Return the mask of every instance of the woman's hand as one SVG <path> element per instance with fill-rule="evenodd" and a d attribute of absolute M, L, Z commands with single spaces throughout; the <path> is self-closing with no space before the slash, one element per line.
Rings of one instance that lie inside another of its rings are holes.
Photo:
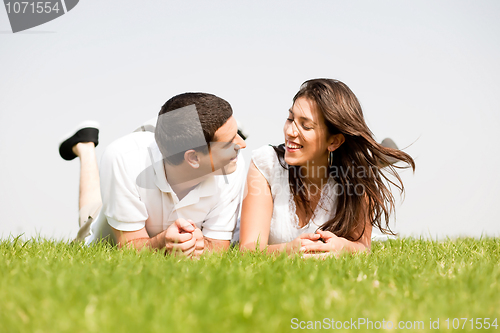
<path fill-rule="evenodd" d="M 291 242 L 287 243 L 286 246 L 286 252 L 289 254 L 297 252 L 299 252 L 301 248 L 305 247 L 305 246 L 317 244 L 322 244 L 322 243 L 321 239 L 320 241 L 321 235 L 317 233 L 304 233 L 306 234 L 302 234 Z"/>
<path fill-rule="evenodd" d="M 333 255 L 338 256 L 342 251 L 344 247 L 342 239 L 337 236 L 331 232 L 327 231 L 317 230 L 315 235 L 319 236 L 318 237 L 318 241 L 313 244 L 306 244 L 300 248 L 300 251 L 304 253 L 303 256 L 305 258 L 313 257 L 318 258 L 322 258 Z"/>
<path fill-rule="evenodd" d="M 317 234 L 321 236 L 320 242 L 316 242 L 315 244 L 309 244 L 301 247 L 300 251 L 303 252 L 303 258 L 324 258 L 332 256 L 338 257 L 342 252 L 354 252 L 369 251 L 370 243 L 366 244 L 363 238 L 356 242 L 350 241 L 344 238 L 336 236 L 336 235 L 329 231 L 317 230 Z M 365 235 L 365 237 L 369 235 Z"/>

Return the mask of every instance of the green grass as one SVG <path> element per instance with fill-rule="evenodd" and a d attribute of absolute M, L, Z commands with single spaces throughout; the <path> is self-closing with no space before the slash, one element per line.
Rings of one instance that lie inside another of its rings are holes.
<path fill-rule="evenodd" d="M 445 319 L 460 318 L 500 318 L 500 238 L 484 238 L 436 242 L 412 239 L 402 239 L 372 244 L 372 254 L 346 255 L 337 259 L 307 260 L 297 257 L 269 256 L 258 253 L 241 254 L 235 249 L 219 254 L 210 254 L 197 261 L 163 256 L 159 253 L 123 251 L 107 246 L 85 247 L 58 242 L 39 240 L 24 242 L 12 239 L 0 241 L 0 332 L 291 332 L 292 318 L 302 321 L 323 321 L 323 317 L 343 321 L 362 317 L 374 321 L 391 320 L 396 326 L 399 321 L 423 321 L 425 327 L 420 332 L 429 331 L 429 319 L 440 320 L 440 329 L 447 332 Z M 367 331 L 366 326 L 358 327 L 359 332 Z M 464 331 L 471 331 L 469 321 Z"/>

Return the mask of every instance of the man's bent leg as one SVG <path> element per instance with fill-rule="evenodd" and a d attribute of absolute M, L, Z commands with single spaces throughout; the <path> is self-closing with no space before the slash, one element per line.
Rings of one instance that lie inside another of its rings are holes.
<path fill-rule="evenodd" d="M 84 207 L 79 211 L 79 224 L 80 228 L 78 232 L 77 236 L 74 241 L 85 241 L 85 239 L 90 233 L 90 226 L 92 222 L 96 219 L 99 214 L 102 207 L 102 203 L 99 197 L 95 201 L 90 203 Z"/>
<path fill-rule="evenodd" d="M 80 181 L 79 204 L 79 223 L 80 229 L 75 241 L 83 241 L 90 231 L 90 225 L 99 213 L 102 205 L 99 174 L 95 152 L 95 148 L 98 144 L 99 124 L 93 121 L 85 121 L 79 125 L 75 130 L 64 137 L 59 147 L 59 152 L 62 158 L 66 160 L 71 160 L 79 156 L 80 164 Z"/>
<path fill-rule="evenodd" d="M 78 241 L 82 241 L 89 235 L 90 229 L 90 225 L 99 213 L 102 206 L 102 202 L 100 188 L 99 170 L 98 169 L 94 143 L 90 142 L 78 143 L 73 148 L 73 152 L 79 157 L 81 166 L 80 171 L 80 182 L 79 205 L 79 223 L 80 229 L 75 240 Z"/>
<path fill-rule="evenodd" d="M 95 206 L 96 202 L 101 202 L 100 182 L 94 143 L 90 142 L 82 142 L 77 144 L 73 148 L 73 152 L 80 158 L 80 181 L 79 204 L 79 209 L 81 210 L 88 205 Z"/>

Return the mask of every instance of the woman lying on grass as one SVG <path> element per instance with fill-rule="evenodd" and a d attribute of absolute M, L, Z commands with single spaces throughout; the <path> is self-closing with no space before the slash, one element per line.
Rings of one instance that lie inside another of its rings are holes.
<path fill-rule="evenodd" d="M 392 163 L 396 161 L 404 161 L 415 170 L 414 160 L 404 152 L 383 146 L 375 141 L 370 130 L 365 122 L 361 107 L 354 93 L 342 82 L 330 79 L 313 79 L 305 82 L 295 96 L 284 127 L 285 144 L 278 146 L 266 146 L 254 151 L 247 179 L 247 192 L 243 203 L 241 219 L 240 248 L 252 250 L 258 248 L 273 252 L 285 251 L 289 253 L 303 252 L 305 257 L 334 255 L 343 251 L 354 252 L 370 250 L 372 226 L 378 227 L 384 234 L 394 234 L 389 227 L 389 215 L 394 209 L 394 198 L 384 181 L 388 181 L 403 192 L 405 188 Z M 398 179 L 396 183 L 389 180 L 381 168 L 385 168 Z"/>

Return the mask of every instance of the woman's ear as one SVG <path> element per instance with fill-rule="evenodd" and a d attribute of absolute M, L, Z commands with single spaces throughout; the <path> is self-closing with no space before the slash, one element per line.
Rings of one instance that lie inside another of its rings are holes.
<path fill-rule="evenodd" d="M 195 150 L 187 150 L 184 154 L 184 158 L 187 163 L 192 167 L 196 169 L 200 167 L 200 160 L 198 154 Z"/>
<path fill-rule="evenodd" d="M 330 152 L 334 151 L 340 147 L 345 141 L 345 138 L 343 134 L 339 133 L 339 134 L 332 135 L 328 149 Z"/>

